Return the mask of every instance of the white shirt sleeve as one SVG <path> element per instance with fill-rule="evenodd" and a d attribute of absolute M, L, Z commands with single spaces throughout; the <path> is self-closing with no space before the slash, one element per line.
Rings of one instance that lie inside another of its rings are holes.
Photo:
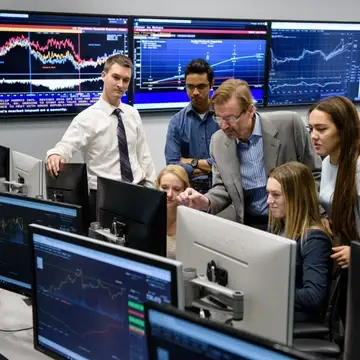
<path fill-rule="evenodd" d="M 87 145 L 94 131 L 91 125 L 91 118 L 85 113 L 81 113 L 74 118 L 70 125 L 67 129 L 62 138 L 52 149 L 48 150 L 46 158 L 52 155 L 56 154 L 61 156 L 65 162 L 69 162 L 75 152 L 80 151 Z"/>
<path fill-rule="evenodd" d="M 144 186 L 149 187 L 155 187 L 156 175 L 155 167 L 152 158 L 148 145 L 142 123 L 139 113 L 137 111 L 135 116 L 138 123 L 138 129 L 136 149 L 137 154 L 137 158 L 140 166 L 145 173 L 145 182 Z"/>

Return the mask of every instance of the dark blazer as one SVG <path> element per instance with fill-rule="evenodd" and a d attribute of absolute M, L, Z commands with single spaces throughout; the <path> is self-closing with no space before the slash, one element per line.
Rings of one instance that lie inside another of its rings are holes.
<path fill-rule="evenodd" d="M 326 233 L 318 229 L 307 230 L 303 244 L 298 239 L 297 246 L 296 271 L 295 285 L 296 283 L 294 322 L 316 322 L 321 320 L 320 314 L 324 314 L 328 302 L 329 288 L 331 280 L 332 261 L 330 257 L 331 253 L 331 239 Z"/>
<path fill-rule="evenodd" d="M 260 114 L 260 118 L 262 130 L 264 153 L 264 162 L 267 175 L 272 168 L 291 161 L 297 161 L 306 165 L 312 170 L 315 180 L 320 184 L 321 172 L 321 158 L 315 155 L 310 139 L 309 135 L 303 122 L 297 113 L 289 111 L 279 111 Z M 210 155 L 213 159 L 212 173 L 213 175 L 213 187 L 206 195 L 209 199 L 211 203 L 211 213 L 216 214 L 223 210 L 229 205 L 233 203 L 236 213 L 236 218 L 238 222 L 244 223 L 244 196 L 240 171 L 240 161 L 238 156 L 236 140 L 228 138 L 222 130 L 218 130 L 212 137 L 210 145 Z"/>

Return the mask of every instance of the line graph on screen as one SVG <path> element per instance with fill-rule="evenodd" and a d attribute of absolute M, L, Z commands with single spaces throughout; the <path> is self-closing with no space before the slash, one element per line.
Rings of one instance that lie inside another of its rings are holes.
<path fill-rule="evenodd" d="M 95 312 L 117 321 L 123 320 L 123 315 L 120 310 L 126 306 L 127 301 L 125 288 L 120 285 L 109 283 L 94 274 L 85 275 L 82 269 L 70 269 L 62 268 L 50 263 L 46 263 L 42 265 L 46 270 L 46 276 L 49 280 L 47 286 L 39 286 L 39 291 L 44 295 L 53 297 Z M 63 275 L 58 281 L 53 283 L 51 273 L 60 271 Z"/>
<path fill-rule="evenodd" d="M 88 59 L 81 58 L 79 50 L 75 49 L 74 39 L 66 38 L 63 40 L 57 40 L 55 37 L 45 38 L 45 45 L 41 45 L 39 41 L 33 41 L 28 37 L 22 34 L 21 36 L 11 37 L 0 47 L 0 58 L 10 53 L 16 47 L 27 49 L 34 58 L 38 60 L 43 64 L 49 64 L 53 65 L 58 64 L 62 64 L 69 62 L 73 65 L 74 69 L 78 70 L 89 67 L 97 67 L 103 65 L 108 57 L 114 54 L 123 54 L 124 51 L 119 49 L 115 49 L 109 54 L 98 55 L 94 60 L 92 57 Z"/>
<path fill-rule="evenodd" d="M 189 61 L 198 58 L 203 58 L 213 67 L 215 75 L 215 87 L 228 78 L 242 78 L 250 84 L 263 83 L 265 56 L 265 40 L 211 40 L 207 39 L 193 40 L 182 39 L 158 40 L 154 40 L 144 40 L 140 42 L 137 48 L 137 56 L 138 60 L 137 73 L 137 86 L 144 89 L 150 86 L 153 88 L 176 88 L 185 84 L 185 76 L 184 71 Z"/>
<path fill-rule="evenodd" d="M 306 32 L 284 32 L 273 33 L 272 43 L 270 53 L 270 62 L 271 66 L 269 80 L 269 103 L 304 103 L 317 101 L 325 96 L 336 95 L 346 95 L 348 90 L 349 72 L 351 65 L 352 54 L 357 45 L 357 43 L 351 35 L 342 33 L 330 33 L 318 31 Z"/>
<path fill-rule="evenodd" d="M 26 27 L 14 24 L 8 25 L 0 31 L 0 82 L 1 114 L 32 113 L 76 113 L 96 102 L 103 89 L 101 74 L 107 59 L 111 56 L 117 54 L 127 55 L 128 49 L 128 29 L 125 23 L 105 26 L 101 25 L 109 22 L 107 18 L 100 18 L 95 21 L 96 26 L 84 27 L 83 18 L 72 18 L 67 21 L 71 22 L 62 26 L 56 24 L 57 18 L 52 17 L 47 20 L 43 19 L 42 25 L 29 23 Z M 121 100 L 127 103 L 127 96 Z"/>

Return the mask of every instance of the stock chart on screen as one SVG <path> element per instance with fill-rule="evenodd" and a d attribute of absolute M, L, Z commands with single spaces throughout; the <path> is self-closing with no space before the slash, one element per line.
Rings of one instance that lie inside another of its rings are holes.
<path fill-rule="evenodd" d="M 120 17 L 51 14 L 37 13 L 0 13 L 0 115 L 59 114 L 77 113 L 95 102 L 99 97 L 102 91 L 101 73 L 104 63 L 108 57 L 114 54 L 128 54 L 128 19 Z M 125 95 L 122 102 L 128 102 Z"/>
<path fill-rule="evenodd" d="M 69 205 L 56 204 L 46 201 L 41 201 L 29 198 L 23 198 L 4 194 L 0 196 L 0 288 L 4 285 L 18 291 L 26 293 L 30 291 L 32 283 L 30 254 L 28 243 L 28 225 L 33 223 L 50 227 L 74 233 L 79 231 L 78 213 L 76 208 L 69 207 Z"/>
<path fill-rule="evenodd" d="M 278 105 L 312 103 L 329 96 L 336 95 L 343 95 L 355 101 L 360 100 L 360 51 L 359 47 L 360 37 L 360 24 L 322 23 L 301 23 L 273 22 L 272 26 L 269 85 L 268 94 L 268 105 Z"/>
<path fill-rule="evenodd" d="M 170 271 L 119 256 L 110 254 L 74 244 L 36 234 L 33 237 L 36 266 L 37 316 L 36 337 L 41 346 L 52 350 L 65 358 L 78 359 L 101 359 L 128 360 L 132 359 L 147 360 L 147 354 L 144 317 L 144 304 L 145 300 L 171 304 L 171 275 Z"/>
<path fill-rule="evenodd" d="M 185 79 L 184 72 L 187 64 L 192 60 L 198 58 L 204 59 L 213 67 L 215 78 L 215 90 L 225 79 L 234 78 L 246 80 L 249 84 L 255 100 L 259 106 L 264 102 L 264 84 L 266 57 L 266 40 L 268 28 L 267 22 L 219 20 L 175 19 L 153 18 L 134 18 L 134 58 L 135 70 L 134 93 L 134 106 L 138 109 L 158 109 L 181 108 L 189 102 L 185 89 Z"/>

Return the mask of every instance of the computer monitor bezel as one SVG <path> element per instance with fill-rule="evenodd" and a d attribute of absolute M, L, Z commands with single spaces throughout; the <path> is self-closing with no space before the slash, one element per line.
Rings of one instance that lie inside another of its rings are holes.
<path fill-rule="evenodd" d="M 128 35 L 127 47 L 128 51 L 127 56 L 132 60 L 132 25 L 131 20 L 132 16 L 118 14 L 114 16 L 114 14 L 106 13 L 97 14 L 93 13 L 68 12 L 64 11 L 54 11 L 20 10 L 13 10 L 5 9 L 0 12 L 6 14 L 25 14 L 45 16 L 62 16 L 72 18 L 78 17 L 93 18 L 99 17 L 106 18 L 123 18 L 127 20 L 127 37 Z M 52 110 L 52 111 L 35 113 L 29 112 L 21 112 L 0 114 L 0 121 L 6 121 L 7 119 L 22 118 L 36 118 L 41 121 L 46 121 L 53 115 L 59 118 L 72 117 L 86 108 L 84 108 L 79 106 L 81 110 L 65 112 Z M 130 85 L 129 88 L 126 92 L 127 98 L 127 104 L 132 105 L 133 101 L 132 89 Z M 98 74 L 100 77 L 102 69 L 101 69 Z M 47 91 L 51 93 L 51 90 Z"/>
<path fill-rule="evenodd" d="M 17 151 L 13 150 L 11 152 L 11 170 L 10 181 L 17 184 L 22 184 L 18 182 L 18 170 L 25 172 L 22 168 L 17 166 L 19 158 L 23 158 L 23 163 L 26 163 L 25 158 L 31 159 L 35 163 L 36 161 L 36 166 L 31 168 L 31 170 L 39 170 L 39 173 L 37 174 L 39 182 L 35 183 L 40 187 L 35 191 L 38 192 L 35 196 L 34 189 L 31 189 L 26 181 L 24 183 L 25 186 L 27 186 L 26 191 L 20 188 L 18 194 L 23 194 L 27 197 L 32 198 L 38 197 L 43 198 L 44 188 L 44 161 L 31 155 Z M 10 184 L 10 192 L 16 193 L 17 188 L 15 184 L 14 189 L 12 189 Z M 30 171 L 29 173 L 29 178 L 32 178 Z"/>
<path fill-rule="evenodd" d="M 133 61 L 134 61 L 135 41 L 136 43 L 135 34 L 135 26 L 134 21 L 138 18 L 144 19 L 169 20 L 185 20 L 183 21 L 191 20 L 212 21 L 224 22 L 229 21 L 248 23 L 264 22 L 267 29 L 267 32 L 265 37 L 264 56 L 264 67 L 263 100 L 262 104 L 256 104 L 257 109 L 266 107 L 267 101 L 268 76 L 269 56 L 269 42 L 271 38 L 271 19 L 247 18 L 236 18 L 232 17 L 220 18 L 210 17 L 200 18 L 188 16 L 161 16 L 157 15 L 153 16 L 149 15 L 138 15 L 136 14 L 131 16 L 130 21 L 130 27 L 132 31 L 131 46 L 132 52 L 130 56 Z M 163 107 L 145 108 L 137 108 L 135 101 L 136 93 L 137 93 L 134 75 L 130 86 L 133 98 L 132 106 L 133 106 L 141 113 L 154 113 L 152 112 L 161 113 L 178 111 L 184 107 L 182 106 Z M 135 64 L 134 62 L 134 72 L 136 71 Z M 182 93 L 186 93 L 185 87 Z M 215 69 L 213 73 L 217 73 Z M 188 103 L 191 102 L 189 98 Z M 129 50 L 130 52 L 130 45 Z"/>
<path fill-rule="evenodd" d="M 52 200 L 49 196 L 49 191 L 54 189 L 55 190 L 59 189 L 59 191 L 63 190 L 68 191 L 73 191 L 80 187 L 80 185 L 85 185 L 86 193 L 88 197 L 88 184 L 87 171 L 87 167 L 86 163 L 65 163 L 60 165 L 60 170 L 58 176 L 54 177 L 49 174 L 46 170 L 46 164 L 44 166 L 46 173 L 46 183 L 45 181 L 46 189 L 46 196 L 48 200 Z M 64 185 L 71 176 L 67 176 L 63 179 L 62 176 L 68 175 L 67 172 L 71 173 L 72 176 L 73 171 L 76 171 L 78 176 L 76 178 L 77 180 L 74 187 L 68 186 L 56 186 L 59 181 L 60 185 Z"/>
<path fill-rule="evenodd" d="M 97 177 L 97 199 L 96 203 L 97 217 L 97 221 L 99 221 L 101 226 L 104 226 L 103 219 L 106 215 L 109 216 L 120 217 L 118 220 L 121 222 L 121 217 L 126 218 L 131 221 L 145 226 L 151 230 L 148 234 L 150 237 L 146 240 L 150 242 L 146 244 L 137 240 L 133 241 L 130 233 L 128 237 L 128 247 L 136 250 L 148 252 L 155 255 L 162 256 L 166 256 L 166 238 L 167 234 L 166 225 L 167 220 L 166 193 L 160 190 L 139 185 L 101 177 Z M 151 194 L 151 199 L 158 202 L 153 206 L 162 211 L 162 216 L 152 216 L 151 226 L 147 226 L 151 223 L 145 223 L 120 213 L 116 206 L 119 206 L 123 209 L 121 194 L 129 194 L 133 195 L 131 206 L 141 206 L 144 199 L 143 193 Z M 112 202 L 111 207 L 106 208 L 105 204 L 109 198 Z M 144 247 L 139 247 L 139 243 L 144 245 Z M 139 192 L 139 196 L 135 195 Z M 126 220 L 123 221 L 126 225 Z M 130 232 L 134 231 L 130 229 Z"/>
<path fill-rule="evenodd" d="M 249 333 L 235 328 L 231 326 L 222 324 L 218 322 L 201 318 L 193 313 L 179 310 L 166 304 L 161 304 L 146 302 L 145 305 L 145 312 L 146 334 L 147 338 L 149 359 L 150 359 L 152 345 L 153 345 L 151 333 L 151 325 L 149 319 L 150 312 L 153 311 L 159 312 L 194 324 L 208 329 L 234 338 L 238 340 L 246 342 L 256 346 L 260 346 L 266 350 L 272 351 L 280 356 L 288 356 L 295 360 L 314 360 L 318 359 L 310 355 L 299 351 L 258 336 Z"/>
<path fill-rule="evenodd" d="M 83 234 L 87 234 L 90 223 L 90 213 L 91 215 L 89 200 L 88 180 L 87 165 L 84 163 L 67 163 L 60 165 L 61 169 L 57 177 L 52 177 L 48 172 L 44 164 L 45 178 L 44 190 L 46 199 L 55 203 L 61 204 L 64 203 L 72 204 L 82 206 L 83 226 L 84 229 Z M 65 191 L 77 194 L 80 201 L 79 205 L 73 202 L 59 201 L 51 199 L 50 192 L 60 191 L 59 192 Z M 67 182 L 68 178 L 70 183 L 74 173 L 79 176 L 75 178 L 77 181 L 72 183 L 73 187 L 60 186 Z"/>
<path fill-rule="evenodd" d="M 11 199 L 26 201 L 39 204 L 54 206 L 62 207 L 68 209 L 73 209 L 77 211 L 77 224 L 76 222 L 78 232 L 83 231 L 82 226 L 82 210 L 81 206 L 63 203 L 56 203 L 42 199 L 25 197 L 21 195 L 9 193 L 0 193 L 0 198 L 5 197 Z M 25 289 L 22 287 L 9 283 L 5 283 L 1 281 L 0 284 L 0 288 L 29 297 L 31 297 L 33 293 L 32 289 Z M 30 222 L 27 230 L 29 235 L 30 227 Z M 28 246 L 30 249 L 30 244 L 28 241 Z M 31 269 L 28 270 L 31 271 Z"/>
<path fill-rule="evenodd" d="M 0 154 L 4 154 L 5 164 L 1 164 L 0 163 L 0 167 L 3 165 L 4 165 L 5 177 L 3 178 L 7 181 L 11 180 L 10 179 L 11 169 L 11 149 L 8 147 L 7 147 L 0 145 Z M 0 175 L 0 180 L 1 178 L 1 173 Z M 1 160 L 1 156 L 0 158 Z"/>
<path fill-rule="evenodd" d="M 278 19 L 280 20 L 273 19 L 269 19 L 268 41 L 267 44 L 267 53 L 266 76 L 266 92 L 265 94 L 266 98 L 265 107 L 270 108 L 269 110 L 274 111 L 278 108 L 291 107 L 304 107 L 309 106 L 317 102 L 307 102 L 282 104 L 275 104 L 269 103 L 270 93 L 269 89 L 270 81 L 270 74 L 272 57 L 271 55 L 272 45 L 272 41 L 273 23 L 284 23 L 307 24 L 311 23 L 318 24 L 333 24 L 356 25 L 360 25 L 360 22 L 352 21 L 337 21 L 315 20 L 300 20 Z M 356 104 L 360 103 L 360 98 L 357 100 L 350 100 Z M 329 97 L 332 95 L 330 93 Z"/>
<path fill-rule="evenodd" d="M 33 312 L 34 345 L 35 349 L 55 359 L 64 359 L 47 348 L 41 346 L 38 341 L 38 329 L 39 325 L 37 307 L 37 285 L 35 251 L 33 240 L 33 236 L 36 234 L 78 246 L 84 247 L 111 255 L 120 257 L 125 255 L 127 259 L 154 267 L 158 267 L 171 272 L 171 299 L 172 305 L 180 309 L 184 309 L 184 289 L 182 264 L 177 261 L 151 254 L 107 243 L 79 235 L 65 232 L 54 229 L 34 224 L 29 225 L 29 241 L 32 260 L 32 269 L 33 283 L 32 290 Z"/>
<path fill-rule="evenodd" d="M 215 261 L 216 265 L 228 271 L 227 287 L 244 293 L 244 315 L 238 326 L 247 331 L 283 344 L 288 346 L 292 345 L 293 338 L 296 264 L 297 245 L 295 241 L 207 213 L 183 206 L 179 206 L 177 210 L 177 239 L 176 256 L 178 260 L 183 262 L 184 269 L 189 268 L 196 268 L 198 276 L 206 274 L 210 261 Z M 276 255 L 282 260 L 273 262 Z"/>

